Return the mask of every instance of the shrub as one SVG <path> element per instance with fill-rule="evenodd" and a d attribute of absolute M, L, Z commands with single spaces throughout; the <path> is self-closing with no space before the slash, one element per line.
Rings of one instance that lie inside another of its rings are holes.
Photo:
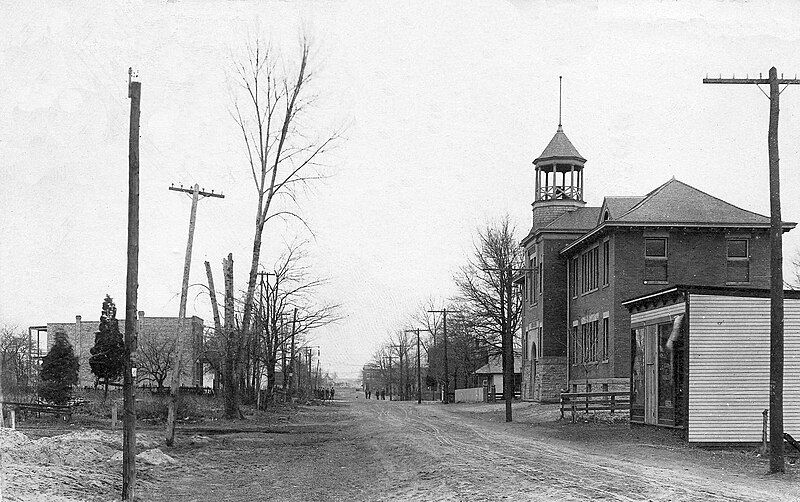
<path fill-rule="evenodd" d="M 59 331 L 55 333 L 55 342 L 47 355 L 43 358 L 41 370 L 41 381 L 38 391 L 40 397 L 45 400 L 57 404 L 67 404 L 70 400 L 72 393 L 72 386 L 78 382 L 78 359 L 75 355 L 72 347 L 68 340 L 66 333 Z"/>

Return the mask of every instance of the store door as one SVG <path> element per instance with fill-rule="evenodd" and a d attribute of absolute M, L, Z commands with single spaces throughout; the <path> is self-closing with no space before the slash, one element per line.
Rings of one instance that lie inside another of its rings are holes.
<path fill-rule="evenodd" d="M 645 379 L 645 424 L 657 425 L 658 421 L 657 413 L 658 405 L 658 373 L 657 369 L 658 353 L 658 333 L 656 325 L 646 326 L 644 351 L 645 369 L 644 375 Z"/>

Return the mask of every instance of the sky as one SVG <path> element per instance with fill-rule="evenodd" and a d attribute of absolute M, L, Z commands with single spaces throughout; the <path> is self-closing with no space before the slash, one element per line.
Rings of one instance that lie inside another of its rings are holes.
<path fill-rule="evenodd" d="M 243 144 L 231 115 L 233 66 L 254 39 L 269 40 L 289 69 L 296 63 L 301 32 L 312 38 L 315 105 L 302 122 L 304 133 L 320 137 L 341 129 L 343 138 L 323 160 L 326 177 L 301 195 L 297 207 L 312 231 L 294 223 L 273 222 L 265 231 L 262 264 L 269 267 L 289 242 L 304 242 L 311 274 L 328 282 L 319 292 L 321 300 L 341 304 L 342 320 L 310 334 L 320 349 L 322 366 L 343 376 L 355 376 L 389 332 L 414 326 L 411 317 L 426 300 L 441 305 L 455 292 L 452 277 L 469 258 L 477 229 L 509 213 L 520 239 L 530 230 L 534 180 L 532 163 L 554 134 L 558 121 L 558 76 L 563 76 L 563 129 L 585 159 L 585 197 L 589 205 L 600 205 L 605 195 L 644 195 L 673 177 L 746 209 L 769 214 L 767 155 L 768 99 L 754 86 L 703 86 L 703 76 L 754 76 L 775 66 L 788 77 L 800 72 L 800 11 L 790 2 L 581 2 L 547 1 L 362 2 L 317 0 L 304 2 L 192 1 L 0 3 L 0 324 L 22 326 L 98 318 L 104 296 L 109 293 L 124 312 L 127 222 L 128 66 L 137 70 L 141 84 L 141 217 L 138 309 L 150 316 L 177 316 L 190 203 L 187 196 L 168 191 L 170 184 L 198 185 L 226 194 L 224 199 L 204 199 L 199 206 L 190 284 L 205 283 L 204 260 L 210 261 L 221 284 L 221 258 L 233 252 L 237 287 L 245 286 L 252 244 L 256 197 Z M 800 221 L 800 86 L 781 94 L 780 144 L 784 220 Z M 209 303 L 201 287 L 190 288 L 188 314 L 211 320 Z M 785 235 L 784 254 L 789 258 L 800 250 L 800 229 Z"/>

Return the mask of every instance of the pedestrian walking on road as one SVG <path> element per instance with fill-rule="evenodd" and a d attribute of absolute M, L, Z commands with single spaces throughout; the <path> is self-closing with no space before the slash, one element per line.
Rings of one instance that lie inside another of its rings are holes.
<path fill-rule="evenodd" d="M 334 400 L 335 390 L 333 387 L 331 387 L 330 392 L 330 400 L 332 401 Z"/>

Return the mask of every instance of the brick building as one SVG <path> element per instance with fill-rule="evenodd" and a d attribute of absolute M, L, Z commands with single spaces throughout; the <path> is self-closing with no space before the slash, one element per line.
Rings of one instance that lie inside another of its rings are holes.
<path fill-rule="evenodd" d="M 93 386 L 95 382 L 95 377 L 89 365 L 90 349 L 94 346 L 96 333 L 99 329 L 99 321 L 85 321 L 78 315 L 73 323 L 47 323 L 47 348 L 48 352 L 54 341 L 56 331 L 64 331 L 73 347 L 75 353 L 79 359 L 79 386 Z M 184 355 L 183 360 L 194 362 L 181 374 L 181 386 L 203 386 L 203 366 L 200 358 L 203 348 L 203 320 L 195 315 L 187 319 L 188 327 L 183 345 Z M 175 338 L 178 328 L 178 317 L 145 317 L 144 312 L 139 310 L 138 321 L 138 337 L 140 348 L 151 336 L 158 340 Z M 124 337 L 125 329 L 125 319 L 119 319 L 119 328 Z M 138 375 L 139 383 L 147 383 L 142 381 L 144 375 Z"/>
<path fill-rule="evenodd" d="M 605 197 L 601 207 L 588 207 L 584 200 L 583 168 L 586 162 L 569 140 L 560 127 L 542 154 L 534 162 L 536 178 L 532 229 L 522 242 L 528 272 L 517 280 L 524 289 L 523 347 L 523 398 L 539 401 L 555 401 L 563 388 L 578 391 L 626 390 L 629 386 L 630 368 L 630 314 L 622 305 L 622 301 L 654 292 L 676 284 L 694 284 L 712 286 L 769 287 L 769 218 L 734 206 L 673 178 L 644 196 Z M 795 223 L 784 223 L 784 231 L 794 229 Z"/>

